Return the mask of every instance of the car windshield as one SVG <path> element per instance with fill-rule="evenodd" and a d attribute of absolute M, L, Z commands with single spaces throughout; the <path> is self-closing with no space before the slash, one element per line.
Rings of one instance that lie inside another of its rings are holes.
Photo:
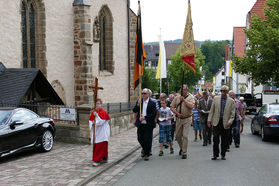
<path fill-rule="evenodd" d="M 279 113 L 279 104 L 274 105 L 276 104 L 272 105 L 270 105 L 269 109 L 270 113 Z"/>
<path fill-rule="evenodd" d="M 0 110 L 0 126 L 5 124 L 12 112 L 12 110 Z"/>

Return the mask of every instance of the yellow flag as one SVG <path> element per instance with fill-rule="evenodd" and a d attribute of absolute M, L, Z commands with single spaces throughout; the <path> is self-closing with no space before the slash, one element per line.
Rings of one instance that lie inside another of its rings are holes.
<path fill-rule="evenodd" d="M 232 77 L 232 61 L 229 61 L 229 77 Z"/>
<path fill-rule="evenodd" d="M 158 36 L 159 42 L 159 56 L 157 69 L 156 76 L 155 78 L 158 79 L 162 78 L 166 78 L 167 77 L 166 68 L 166 54 L 163 40 L 161 35 Z"/>

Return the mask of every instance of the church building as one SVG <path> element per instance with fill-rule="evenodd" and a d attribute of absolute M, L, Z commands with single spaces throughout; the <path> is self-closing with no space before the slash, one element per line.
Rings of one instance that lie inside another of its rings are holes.
<path fill-rule="evenodd" d="M 93 98 L 93 91 L 88 87 L 92 86 L 95 76 L 99 79 L 99 86 L 105 88 L 99 92 L 99 97 L 106 103 L 129 102 L 134 92 L 132 88 L 135 47 L 136 15 L 130 10 L 130 0 L 11 0 L 0 0 L 0 61 L 8 68 L 39 68 L 65 104 L 72 105 L 92 104 Z"/>

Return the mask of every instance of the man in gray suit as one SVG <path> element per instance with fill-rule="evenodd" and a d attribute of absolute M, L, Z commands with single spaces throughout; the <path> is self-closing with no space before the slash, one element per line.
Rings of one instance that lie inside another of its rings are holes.
<path fill-rule="evenodd" d="M 207 146 L 207 144 L 211 144 L 212 126 L 208 127 L 207 122 L 209 112 L 212 104 L 212 100 L 209 96 L 207 91 L 204 91 L 203 94 L 203 98 L 199 100 L 199 104 L 198 109 L 200 113 L 200 119 L 203 129 L 203 146 Z"/>
<path fill-rule="evenodd" d="M 228 133 L 227 131 L 230 127 L 235 117 L 235 103 L 233 99 L 232 99 L 227 95 L 228 91 L 228 87 L 224 85 L 221 89 L 221 96 L 218 96 L 214 97 L 208 118 L 208 127 L 213 126 L 213 156 L 212 160 L 216 160 L 218 158 L 219 154 L 219 150 L 220 136 L 221 138 L 221 156 L 222 161 L 227 159 L 225 158 L 228 142 Z"/>

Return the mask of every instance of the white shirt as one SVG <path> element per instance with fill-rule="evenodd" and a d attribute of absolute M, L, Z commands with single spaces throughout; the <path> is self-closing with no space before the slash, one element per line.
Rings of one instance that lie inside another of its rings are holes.
<path fill-rule="evenodd" d="M 146 114 L 147 106 L 149 101 L 149 97 L 147 100 L 143 100 L 143 102 L 142 107 L 143 105 L 142 112 L 143 117 L 144 116 L 148 115 Z M 140 122 L 143 124 L 146 124 L 146 120 L 144 120 Z"/>
<path fill-rule="evenodd" d="M 146 111 L 149 99 L 149 97 L 145 102 L 143 99 L 143 104 L 142 115 L 145 116 L 146 116 Z"/>

